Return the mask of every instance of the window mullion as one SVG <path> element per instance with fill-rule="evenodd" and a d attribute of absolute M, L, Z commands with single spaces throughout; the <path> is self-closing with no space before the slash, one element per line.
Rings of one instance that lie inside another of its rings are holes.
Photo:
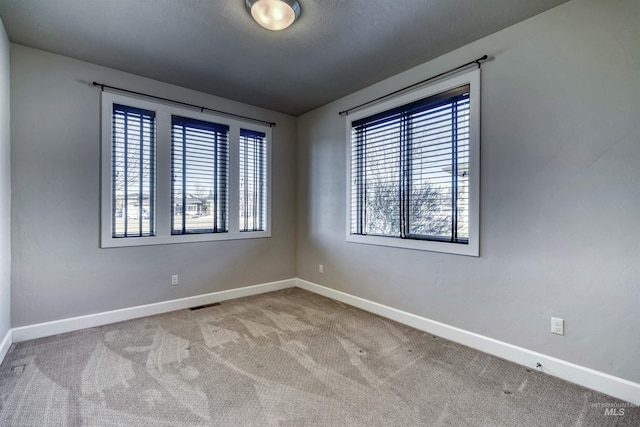
<path fill-rule="evenodd" d="M 229 226 L 228 230 L 231 232 L 239 232 L 240 230 L 240 178 L 240 161 L 242 161 L 239 154 L 242 141 L 240 137 L 240 131 L 238 126 L 233 126 L 229 128 L 228 139 L 228 145 L 229 149 L 228 154 L 228 163 L 229 161 L 228 172 L 229 179 L 228 186 L 229 195 L 228 204 Z"/>
<path fill-rule="evenodd" d="M 154 211 L 156 224 L 156 235 L 162 237 L 171 236 L 173 225 L 173 216 L 174 206 L 173 202 L 174 174 L 174 169 L 172 165 L 172 130 L 171 115 L 165 112 L 158 112 L 155 127 L 156 139 L 155 172 L 155 193 L 156 191 Z"/>

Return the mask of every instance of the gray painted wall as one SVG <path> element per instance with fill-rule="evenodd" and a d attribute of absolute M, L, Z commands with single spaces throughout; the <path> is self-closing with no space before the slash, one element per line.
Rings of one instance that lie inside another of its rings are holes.
<path fill-rule="evenodd" d="M 13 194 L 12 229 L 13 258 L 12 327 L 31 324 L 290 278 L 295 276 L 295 121 L 293 117 L 234 102 L 61 56 L 13 44 L 11 48 L 11 82 Z M 273 200 L 272 238 L 108 249 L 99 249 L 100 153 L 100 91 L 88 84 L 93 80 L 278 123 L 273 132 Z M 171 274 L 180 274 L 180 286 L 170 287 Z"/>
<path fill-rule="evenodd" d="M 636 225 L 640 200 L 640 28 L 640 12 L 637 0 L 574 0 L 566 4 L 295 119 L 291 117 L 22 46 L 11 44 L 11 150 L 13 197 L 9 196 L 8 40 L 0 30 L 0 245 L 0 338 L 8 328 L 9 283 L 12 279 L 12 327 L 20 326 L 298 276 L 340 290 L 462 328 L 635 381 L 640 381 L 639 288 L 640 228 Z M 273 238 L 99 250 L 99 92 L 87 84 L 96 80 L 279 122 L 274 131 Z M 337 112 L 485 54 L 496 56 L 483 67 L 482 136 L 481 258 L 476 258 L 345 243 L 345 123 Z M 564 317 L 566 334 L 563 338 L 549 333 L 549 316 Z M 12 277 L 8 237 L 10 201 L 12 205 Z M 170 274 L 180 274 L 181 286 L 169 287 Z M 318 263 L 325 265 L 325 274 L 318 274 Z"/>
<path fill-rule="evenodd" d="M 298 160 L 298 277 L 435 320 L 634 381 L 640 381 L 640 228 L 638 224 L 640 197 L 640 7 L 638 0 L 575 0 L 299 117 L 297 124 Z M 496 57 L 482 69 L 481 146 L 481 257 L 477 258 L 345 243 L 346 140 L 345 119 L 338 116 L 338 112 L 486 54 Z M 550 316 L 565 318 L 565 337 L 550 334 Z M 319 263 L 324 264 L 325 274 L 318 274 Z"/>
<path fill-rule="evenodd" d="M 11 260 L 11 178 L 10 155 L 10 44 L 1 19 L 0 22 L 0 342 L 4 339 L 10 327 Z"/>

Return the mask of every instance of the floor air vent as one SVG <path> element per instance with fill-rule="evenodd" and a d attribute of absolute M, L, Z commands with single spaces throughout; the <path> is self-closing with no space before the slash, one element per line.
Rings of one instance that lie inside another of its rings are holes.
<path fill-rule="evenodd" d="M 210 303 L 212 304 L 208 304 L 194 307 L 189 308 L 189 310 L 193 311 L 202 309 L 210 307 L 217 306 L 221 305 L 221 303 Z"/>

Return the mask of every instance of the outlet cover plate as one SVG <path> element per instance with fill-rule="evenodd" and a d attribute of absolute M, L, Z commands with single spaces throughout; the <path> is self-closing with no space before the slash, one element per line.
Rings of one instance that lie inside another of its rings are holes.
<path fill-rule="evenodd" d="M 551 317 L 551 332 L 555 334 L 562 335 L 564 335 L 564 320 L 560 318 Z"/>

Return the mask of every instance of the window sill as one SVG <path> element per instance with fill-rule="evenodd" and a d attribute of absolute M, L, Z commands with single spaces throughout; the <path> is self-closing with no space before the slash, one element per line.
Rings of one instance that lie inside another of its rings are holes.
<path fill-rule="evenodd" d="M 100 248 L 106 248 L 128 247 L 141 246 L 148 246 L 170 244 L 205 242 L 265 238 L 271 237 L 270 231 L 254 231 L 252 232 L 232 232 L 199 234 L 137 237 L 114 238 L 110 236 L 102 236 Z"/>
<path fill-rule="evenodd" d="M 478 244 L 471 239 L 468 244 L 461 244 L 446 242 L 406 239 L 394 237 L 370 236 L 355 235 L 349 234 L 346 239 L 346 242 L 399 248 L 434 252 L 479 257 L 479 251 Z"/>

